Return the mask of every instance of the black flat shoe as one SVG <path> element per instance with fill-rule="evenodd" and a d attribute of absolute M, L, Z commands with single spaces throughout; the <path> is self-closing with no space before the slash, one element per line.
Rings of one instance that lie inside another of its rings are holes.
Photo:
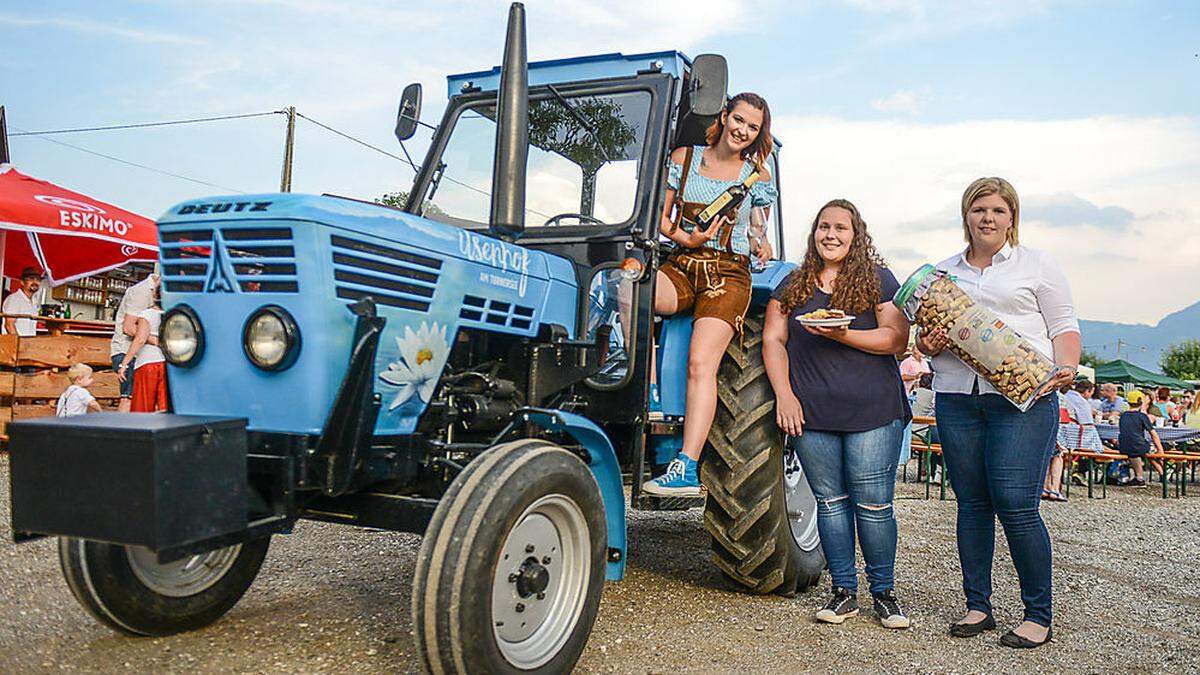
<path fill-rule="evenodd" d="M 957 637 L 975 637 L 986 631 L 995 629 L 996 625 L 993 616 L 989 615 L 984 619 L 973 623 L 954 623 L 950 625 L 949 631 L 952 636 Z"/>
<path fill-rule="evenodd" d="M 1047 632 L 1046 638 L 1040 642 L 1035 642 L 1021 636 L 1010 630 L 1000 638 L 1000 643 L 1007 647 L 1023 649 L 1033 649 L 1044 645 L 1052 640 L 1053 634 L 1051 627 Z"/>

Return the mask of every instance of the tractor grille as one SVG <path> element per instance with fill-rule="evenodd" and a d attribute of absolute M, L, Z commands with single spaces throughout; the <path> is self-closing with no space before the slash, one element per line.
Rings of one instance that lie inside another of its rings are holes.
<path fill-rule="evenodd" d="M 262 293 L 298 293 L 297 269 L 291 229 L 286 227 L 260 227 L 256 228 L 211 228 L 164 231 L 160 235 L 162 270 L 164 286 L 167 291 L 180 293 L 223 292 Z"/>
<path fill-rule="evenodd" d="M 534 312 L 533 308 L 514 304 L 509 302 L 496 300 L 490 300 L 477 296 L 465 295 L 459 318 L 484 325 L 504 326 L 527 330 L 531 325 Z"/>
<path fill-rule="evenodd" d="M 428 311 L 440 274 L 442 261 L 427 256 L 374 243 L 333 235 L 331 240 L 336 297 L 354 301 L 369 296 L 378 304 L 420 311 Z"/>

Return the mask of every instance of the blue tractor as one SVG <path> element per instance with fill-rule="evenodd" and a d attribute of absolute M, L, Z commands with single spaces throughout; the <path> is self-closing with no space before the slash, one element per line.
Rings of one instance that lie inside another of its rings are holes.
<path fill-rule="evenodd" d="M 78 601 L 102 623 L 129 635 L 163 635 L 211 624 L 238 601 L 259 570 L 272 536 L 289 532 L 299 518 L 425 534 L 413 580 L 412 612 L 418 653 L 430 672 L 563 672 L 574 664 L 587 642 L 605 581 L 622 579 L 627 561 L 626 509 L 703 507 L 715 563 L 728 578 L 752 592 L 791 595 L 816 583 L 824 565 L 815 527 L 815 501 L 774 420 L 774 400 L 761 360 L 762 316 L 768 295 L 791 269 L 780 261 L 756 272 L 745 338 L 730 345 L 720 370 L 718 411 L 701 469 L 707 500 L 661 499 L 640 493 L 641 482 L 674 455 L 681 435 L 690 317 L 653 317 L 653 276 L 665 252 L 658 233 L 668 155 L 675 146 L 698 143 L 726 99 L 726 64 L 720 56 L 686 57 L 676 52 L 613 54 L 526 64 L 523 7 L 512 6 L 502 68 L 449 77 L 450 101 L 402 209 L 333 196 L 274 194 L 198 199 L 171 208 L 159 221 L 164 308 L 160 342 L 167 357 L 174 415 L 107 414 L 15 422 L 10 427 L 14 533 L 18 539 L 58 535 L 63 572 Z M 403 95 L 396 131 L 402 142 L 416 132 L 421 89 L 414 84 Z M 652 368 L 662 391 L 662 416 L 648 410 Z M 782 254 L 781 215 L 775 210 L 771 236 Z"/>

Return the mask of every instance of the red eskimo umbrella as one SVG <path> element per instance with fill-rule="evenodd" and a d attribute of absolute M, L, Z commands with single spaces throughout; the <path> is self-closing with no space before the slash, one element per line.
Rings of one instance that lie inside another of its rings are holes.
<path fill-rule="evenodd" d="M 155 221 L 48 182 L 22 174 L 10 165 L 0 164 L 0 231 L 7 231 L 4 244 L 3 268 L 11 277 L 29 265 L 44 270 L 49 284 L 56 285 L 118 267 L 133 261 L 154 262 L 158 251 Z"/>

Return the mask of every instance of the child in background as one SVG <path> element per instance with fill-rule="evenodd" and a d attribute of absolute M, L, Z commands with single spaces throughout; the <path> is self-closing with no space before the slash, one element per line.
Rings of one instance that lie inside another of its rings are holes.
<path fill-rule="evenodd" d="M 94 382 L 93 369 L 86 364 L 76 363 L 68 368 L 68 375 L 71 383 L 57 401 L 56 412 L 57 417 L 63 417 L 87 414 L 89 412 L 101 412 L 101 406 L 88 389 Z"/>
<path fill-rule="evenodd" d="M 1135 477 L 1125 484 L 1134 487 L 1145 487 L 1142 457 L 1150 453 L 1151 447 L 1144 434 L 1148 433 L 1155 449 L 1159 454 L 1163 453 L 1162 443 L 1146 410 L 1150 402 L 1149 397 L 1139 390 L 1132 390 L 1126 398 L 1131 408 L 1119 415 L 1119 448 L 1122 454 L 1127 455 Z"/>
<path fill-rule="evenodd" d="M 153 345 L 150 341 L 151 335 L 157 339 L 162 313 L 156 292 L 154 305 L 148 309 L 138 313 L 134 337 L 127 352 L 118 368 L 118 378 L 123 382 L 128 375 L 127 371 L 130 361 L 134 362 L 134 385 L 130 411 L 135 412 L 164 412 L 168 410 L 165 358 L 155 339 Z"/>

